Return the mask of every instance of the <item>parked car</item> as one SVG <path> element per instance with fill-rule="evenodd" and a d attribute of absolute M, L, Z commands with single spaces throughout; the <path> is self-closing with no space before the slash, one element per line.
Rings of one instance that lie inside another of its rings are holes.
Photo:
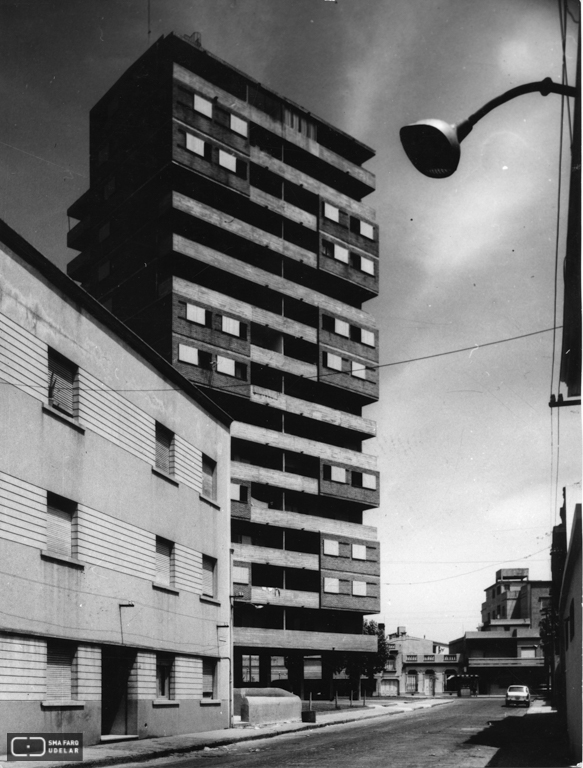
<path fill-rule="evenodd" d="M 528 708 L 530 705 L 530 696 L 529 687 L 522 685 L 512 685 L 507 689 L 506 696 L 506 701 L 505 699 L 506 706 L 516 706 L 523 705 Z"/>

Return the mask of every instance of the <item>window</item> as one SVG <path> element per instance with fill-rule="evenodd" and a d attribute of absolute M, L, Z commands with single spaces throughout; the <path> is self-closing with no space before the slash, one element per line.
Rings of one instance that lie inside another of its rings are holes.
<path fill-rule="evenodd" d="M 362 473 L 362 487 L 367 489 L 376 490 L 377 486 L 377 479 L 375 475 L 366 473 Z"/>
<path fill-rule="evenodd" d="M 100 281 L 104 279 L 109 276 L 110 272 L 110 260 L 106 260 L 100 264 L 97 268 L 97 280 Z"/>
<path fill-rule="evenodd" d="M 375 347 L 375 336 L 374 332 L 365 329 L 361 329 L 361 343 L 371 347 Z"/>
<path fill-rule="evenodd" d="M 216 559 L 205 555 L 202 555 L 202 593 L 204 596 L 213 598 L 215 597 L 216 569 Z"/>
<path fill-rule="evenodd" d="M 76 415 L 77 403 L 77 393 L 78 367 L 56 352 L 49 349 L 48 356 L 48 398 L 51 406 L 59 410 L 72 417 Z"/>
<path fill-rule="evenodd" d="M 359 378 L 366 379 L 366 366 L 363 364 L 356 361 L 351 361 L 351 376 Z"/>
<path fill-rule="evenodd" d="M 188 345 L 179 344 L 178 351 L 178 361 L 198 366 L 199 364 L 199 350 L 193 347 L 187 346 Z"/>
<path fill-rule="evenodd" d="M 114 194 L 116 187 L 116 182 L 114 177 L 105 184 L 104 189 L 104 199 L 106 200 L 110 198 Z"/>
<path fill-rule="evenodd" d="M 323 211 L 324 217 L 329 219 L 338 223 L 340 219 L 340 213 L 339 209 L 332 205 L 328 203 L 324 202 L 323 207 Z"/>
<path fill-rule="evenodd" d="M 55 494 L 47 493 L 47 514 L 46 543 L 47 551 L 55 554 L 59 554 L 68 557 L 73 556 L 73 522 L 76 509 L 76 504 Z"/>
<path fill-rule="evenodd" d="M 249 584 L 250 580 L 249 568 L 245 566 L 233 566 L 233 582 L 240 584 Z"/>
<path fill-rule="evenodd" d="M 536 647 L 521 647 L 519 650 L 519 658 L 536 658 Z"/>
<path fill-rule="evenodd" d="M 47 641 L 46 693 L 46 698 L 50 701 L 69 701 L 73 699 L 73 692 L 72 688 L 73 678 L 72 671 L 74 655 L 74 647 L 66 643 L 58 641 Z"/>
<path fill-rule="evenodd" d="M 342 483 L 347 483 L 347 471 L 345 468 L 336 466 L 331 466 L 331 475 L 330 479 L 335 482 Z"/>
<path fill-rule="evenodd" d="M 230 116 L 230 126 L 231 130 L 243 136 L 247 137 L 248 133 L 248 125 L 247 121 L 240 118 L 232 114 Z"/>
<path fill-rule="evenodd" d="M 208 327 L 210 324 L 210 312 L 204 308 L 190 304 L 186 304 L 186 319 L 191 322 Z"/>
<path fill-rule="evenodd" d="M 328 593 L 332 593 L 339 594 L 339 579 L 335 578 L 324 578 L 324 592 Z"/>
<path fill-rule="evenodd" d="M 324 366 L 335 370 L 342 371 L 342 359 L 340 356 L 330 353 L 324 352 Z"/>
<path fill-rule="evenodd" d="M 248 493 L 249 489 L 247 486 L 236 483 L 231 483 L 231 487 L 230 498 L 233 501 L 238 501 L 244 503 L 248 503 L 248 499 L 249 495 Z"/>
<path fill-rule="evenodd" d="M 160 699 L 169 699 L 173 698 L 173 657 L 165 654 L 156 654 L 156 697 Z"/>
<path fill-rule="evenodd" d="M 204 658 L 202 661 L 202 672 L 203 676 L 202 695 L 203 699 L 215 699 L 216 672 L 216 661 L 213 659 L 208 659 Z"/>
<path fill-rule="evenodd" d="M 235 377 L 239 379 L 246 380 L 247 376 L 247 366 L 230 358 L 219 355 L 217 355 L 216 362 L 216 368 L 217 372 L 227 375 Z"/>
<path fill-rule="evenodd" d="M 213 113 L 213 105 L 211 101 L 195 93 L 194 98 L 194 110 L 212 119 Z"/>
<path fill-rule="evenodd" d="M 221 327 L 223 332 L 233 336 L 242 337 L 241 326 L 240 321 L 229 317 L 222 316 L 221 321 Z"/>
<path fill-rule="evenodd" d="M 219 149 L 219 165 L 235 173 L 237 172 L 237 158 L 233 155 L 223 150 Z"/>
<path fill-rule="evenodd" d="M 109 237 L 110 233 L 110 222 L 106 222 L 98 231 L 98 242 L 102 242 Z"/>
<path fill-rule="evenodd" d="M 155 581 L 160 584 L 170 586 L 173 581 L 173 543 L 160 537 L 156 537 L 155 568 Z"/>
<path fill-rule="evenodd" d="M 289 127 L 311 139 L 316 140 L 317 134 L 316 125 L 298 113 L 289 109 L 284 107 L 284 124 Z"/>
<path fill-rule="evenodd" d="M 374 276 L 375 272 L 375 266 L 373 261 L 364 257 L 360 257 L 360 270 L 366 273 Z"/>
<path fill-rule="evenodd" d="M 203 454 L 202 459 L 202 495 L 210 499 L 216 499 L 217 490 L 216 487 L 216 474 L 217 462 Z"/>
<path fill-rule="evenodd" d="M 356 544 L 352 544 L 352 559 L 366 560 L 366 545 Z"/>
<path fill-rule="evenodd" d="M 186 133 L 186 149 L 194 153 L 203 157 L 205 156 L 205 142 L 201 139 L 193 135 Z"/>
<path fill-rule="evenodd" d="M 173 474 L 174 470 L 174 434 L 157 421 L 155 433 L 155 465 L 157 469 L 169 475 Z"/>
<path fill-rule="evenodd" d="M 366 582 L 360 581 L 352 581 L 352 592 L 353 596 L 367 596 L 367 586 Z"/>
<path fill-rule="evenodd" d="M 369 239 L 374 240 L 374 229 L 372 225 L 364 221 L 360 221 L 360 234 L 365 237 Z"/>
<path fill-rule="evenodd" d="M 323 544 L 324 548 L 324 554 L 332 556 L 339 556 L 339 541 L 325 539 Z"/>
<path fill-rule="evenodd" d="M 259 655 L 252 655 L 242 654 L 242 679 L 243 683 L 259 682 Z"/>
<path fill-rule="evenodd" d="M 345 248 L 334 243 L 334 248 L 333 255 L 334 259 L 347 264 L 349 263 L 349 251 Z"/>
<path fill-rule="evenodd" d="M 350 327 L 349 323 L 335 318 L 334 323 L 334 330 L 336 334 L 341 335 L 347 338 L 351 337 L 350 336 Z"/>

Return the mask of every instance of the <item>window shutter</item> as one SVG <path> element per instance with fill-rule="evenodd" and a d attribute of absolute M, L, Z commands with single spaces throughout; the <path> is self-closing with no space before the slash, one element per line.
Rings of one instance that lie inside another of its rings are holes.
<path fill-rule="evenodd" d="M 156 575 L 155 580 L 163 584 L 170 585 L 171 577 L 171 560 L 172 546 L 170 542 L 158 537 L 156 539 L 156 559 L 155 563 L 156 571 Z"/>
<path fill-rule="evenodd" d="M 233 566 L 233 582 L 240 584 L 249 584 L 250 580 L 249 571 L 249 567 L 239 566 Z"/>
<path fill-rule="evenodd" d="M 195 93 L 194 98 L 194 110 L 211 118 L 212 118 L 213 112 L 213 106 L 212 102 Z"/>
<path fill-rule="evenodd" d="M 331 480 L 335 482 L 343 483 L 347 483 L 346 469 L 341 467 L 335 466 L 331 466 Z"/>
<path fill-rule="evenodd" d="M 219 372 L 231 376 L 235 377 L 235 360 L 218 355 L 217 356 L 217 372 Z"/>
<path fill-rule="evenodd" d="M 168 430 L 158 424 L 156 426 L 156 448 L 155 463 L 157 468 L 170 475 L 171 469 L 171 463 L 170 458 L 173 434 Z"/>
<path fill-rule="evenodd" d="M 49 398 L 52 405 L 64 411 L 69 415 L 73 415 L 74 411 L 74 387 L 77 367 L 63 358 L 57 356 L 49 351 L 48 371 L 49 377 L 48 385 L 49 389 Z"/>
<path fill-rule="evenodd" d="M 362 257 L 361 258 L 361 263 L 360 267 L 362 271 L 368 274 L 373 275 L 375 274 L 374 263 L 372 260 Z"/>
<path fill-rule="evenodd" d="M 324 539 L 324 555 L 339 556 L 339 542 L 335 540 Z"/>
<path fill-rule="evenodd" d="M 199 350 L 196 348 L 181 344 L 179 344 L 178 349 L 178 357 L 179 361 L 198 366 L 199 364 Z"/>
<path fill-rule="evenodd" d="M 201 307 L 187 303 L 186 308 L 186 317 L 188 321 L 193 322 L 205 326 L 207 325 L 207 310 Z"/>
<path fill-rule="evenodd" d="M 222 150 L 219 150 L 219 164 L 223 167 L 231 171 L 236 173 L 237 169 L 237 160 L 235 156 Z"/>
<path fill-rule="evenodd" d="M 72 524 L 72 516 L 70 512 L 52 505 L 47 505 L 47 549 L 52 552 L 67 556 L 71 556 Z"/>
<path fill-rule="evenodd" d="M 375 347 L 375 337 L 374 332 L 366 329 L 361 329 L 361 343 L 371 347 Z"/>
<path fill-rule="evenodd" d="M 362 473 L 362 487 L 367 489 L 376 490 L 377 484 L 376 480 L 376 476 L 368 473 Z"/>
<path fill-rule="evenodd" d="M 352 581 L 352 594 L 355 596 L 367 596 L 367 586 L 366 582 L 358 581 Z"/>
<path fill-rule="evenodd" d="M 324 578 L 324 592 L 338 594 L 340 590 L 339 589 L 339 579 L 333 578 Z"/>
<path fill-rule="evenodd" d="M 232 114 L 230 116 L 230 128 L 241 135 L 246 137 L 248 134 L 248 122 Z"/>
<path fill-rule="evenodd" d="M 349 262 L 349 253 L 348 249 L 338 245 L 334 244 L 334 258 L 339 261 L 348 264 Z"/>
<path fill-rule="evenodd" d="M 356 361 L 351 361 L 351 376 L 359 378 L 366 379 L 366 366 L 363 364 Z"/>
<path fill-rule="evenodd" d="M 240 325 L 240 321 L 235 319 L 223 316 L 222 319 L 222 331 L 231 335 L 239 337 L 241 334 Z"/>
<path fill-rule="evenodd" d="M 372 225 L 364 221 L 360 221 L 360 234 L 365 237 L 369 239 L 374 240 L 374 229 Z"/>
<path fill-rule="evenodd" d="M 214 698 L 215 678 L 216 661 L 208 659 L 203 659 L 202 665 L 203 669 L 203 698 Z"/>
<path fill-rule="evenodd" d="M 339 222 L 339 209 L 334 206 L 330 204 L 325 202 L 324 205 L 324 216 L 332 221 Z"/>
<path fill-rule="evenodd" d="M 352 546 L 352 555 L 353 559 L 366 560 L 366 545 L 354 544 Z"/>
<path fill-rule="evenodd" d="M 330 353 L 325 353 L 325 363 L 326 367 L 330 368 L 335 370 L 342 371 L 342 359 L 340 356 Z"/>
<path fill-rule="evenodd" d="M 202 567 L 202 594 L 214 598 L 214 585 L 215 565 L 215 561 L 211 558 L 203 556 Z"/>
<path fill-rule="evenodd" d="M 344 336 L 348 338 L 350 335 L 350 327 L 348 322 L 337 319 L 335 319 L 335 332 L 340 335 Z"/>
<path fill-rule="evenodd" d="M 205 142 L 201 139 L 188 133 L 186 135 L 186 148 L 190 151 L 194 153 L 204 157 L 205 153 Z"/>
<path fill-rule="evenodd" d="M 59 643 L 47 643 L 47 652 L 46 689 L 46 696 L 48 700 L 70 700 L 72 697 L 72 652 L 71 648 Z"/>

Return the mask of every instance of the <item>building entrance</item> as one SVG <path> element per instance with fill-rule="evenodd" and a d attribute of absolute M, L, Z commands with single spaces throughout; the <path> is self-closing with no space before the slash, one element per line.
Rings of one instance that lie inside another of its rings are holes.
<path fill-rule="evenodd" d="M 135 651 L 122 647 L 103 647 L 102 652 L 102 722 L 101 731 L 102 735 L 125 735 L 137 733 L 136 711 L 130 711 L 128 697 L 128 686 L 129 678 L 135 662 L 136 655 Z"/>

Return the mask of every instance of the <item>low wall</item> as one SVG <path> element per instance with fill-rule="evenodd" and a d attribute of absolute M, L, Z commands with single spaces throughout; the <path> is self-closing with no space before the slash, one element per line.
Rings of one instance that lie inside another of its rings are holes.
<path fill-rule="evenodd" d="M 241 721 L 254 724 L 271 723 L 301 719 L 301 712 L 302 704 L 300 698 L 285 690 L 274 688 L 257 688 L 253 689 L 234 689 L 234 714 L 241 716 Z"/>

